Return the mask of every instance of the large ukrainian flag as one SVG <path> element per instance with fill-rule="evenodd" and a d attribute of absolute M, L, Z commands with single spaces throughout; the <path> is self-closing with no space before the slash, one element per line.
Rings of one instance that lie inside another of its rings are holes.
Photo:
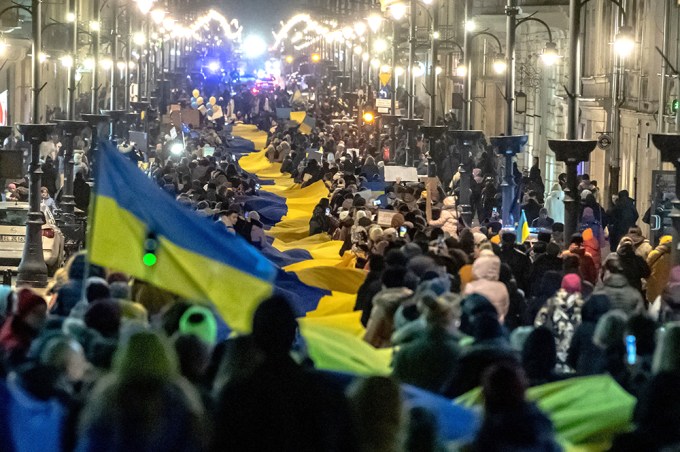
<path fill-rule="evenodd" d="M 199 216 L 182 206 L 150 180 L 127 159 L 118 152 L 112 143 L 106 141 L 100 151 L 88 247 L 90 259 L 94 263 L 121 271 L 191 300 L 213 302 L 231 328 L 242 333 L 250 330 L 253 313 L 258 303 L 271 293 L 277 269 L 274 265 L 246 241 L 207 219 Z M 151 233 L 157 237 L 156 264 L 150 267 L 144 264 L 145 242 Z"/>

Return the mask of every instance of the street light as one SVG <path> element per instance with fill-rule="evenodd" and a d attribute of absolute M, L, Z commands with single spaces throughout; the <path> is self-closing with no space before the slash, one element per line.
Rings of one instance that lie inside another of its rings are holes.
<path fill-rule="evenodd" d="M 386 51 L 388 46 L 387 42 L 385 39 L 379 38 L 381 39 L 376 40 L 374 44 L 374 51 L 377 53 L 382 53 Z"/>
<path fill-rule="evenodd" d="M 361 21 L 359 21 L 354 24 L 354 31 L 356 35 L 361 37 L 365 34 L 367 27 L 365 23 Z"/>
<path fill-rule="evenodd" d="M 139 9 L 142 13 L 143 15 L 147 15 L 150 11 L 153 6 L 154 0 L 137 0 L 137 4 Z"/>
<path fill-rule="evenodd" d="M 143 46 L 146 42 L 146 38 L 143 32 L 135 32 L 133 35 L 133 41 L 135 45 L 139 46 Z"/>
<path fill-rule="evenodd" d="M 477 27 L 477 24 L 472 20 L 467 20 L 465 23 L 465 31 L 469 33 L 476 31 Z"/>
<path fill-rule="evenodd" d="M 373 33 L 377 33 L 382 23 L 383 19 L 379 14 L 373 13 L 375 14 L 371 14 L 367 19 L 367 22 L 369 27 Z"/>
<path fill-rule="evenodd" d="M 62 66 L 68 69 L 72 68 L 74 63 L 74 58 L 70 55 L 66 55 L 60 58 L 60 59 Z"/>
<path fill-rule="evenodd" d="M 160 8 L 158 8 L 151 11 L 150 15 L 152 19 L 156 25 L 160 25 L 163 21 L 166 15 L 166 11 Z"/>
<path fill-rule="evenodd" d="M 502 74 L 506 72 L 507 68 L 507 62 L 499 55 L 497 55 L 494 60 L 492 64 L 493 69 L 496 74 Z"/>
<path fill-rule="evenodd" d="M 633 34 L 632 28 L 626 26 L 622 26 L 619 31 L 614 42 L 614 49 L 617 55 L 623 58 L 629 57 L 633 51 L 635 46 L 635 42 Z"/>
<path fill-rule="evenodd" d="M 548 42 L 542 52 L 541 57 L 543 63 L 547 66 L 551 66 L 555 64 L 560 57 L 557 50 L 557 45 L 553 42 Z"/>
<path fill-rule="evenodd" d="M 389 9 L 391 15 L 394 20 L 398 21 L 402 19 L 405 15 L 407 10 L 407 6 L 403 3 L 396 3 L 392 5 L 391 5 Z"/>

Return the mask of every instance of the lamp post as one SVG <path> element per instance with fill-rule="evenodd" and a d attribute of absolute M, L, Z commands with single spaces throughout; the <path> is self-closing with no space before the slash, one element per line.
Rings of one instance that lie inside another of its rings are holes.
<path fill-rule="evenodd" d="M 578 138 L 579 101 L 581 86 L 581 68 L 580 64 L 581 48 L 580 36 L 581 8 L 590 0 L 569 0 L 569 39 L 570 43 L 569 54 L 570 65 L 569 70 L 567 91 L 568 101 L 567 132 L 567 138 L 574 140 Z M 614 72 L 611 85 L 612 99 L 612 109 L 609 115 L 609 128 L 613 135 L 610 159 L 610 180 L 608 185 L 610 193 L 618 189 L 620 164 L 619 159 L 619 104 L 616 98 L 619 91 L 618 80 L 618 63 L 615 56 Z M 633 51 L 634 43 L 628 29 L 622 26 L 620 32 L 616 37 L 613 49 L 622 56 Z M 626 20 L 626 13 L 622 1 L 616 0 L 608 0 L 617 6 L 625 26 Z M 619 18 L 617 14 L 615 25 L 618 29 Z"/>
<path fill-rule="evenodd" d="M 98 77 L 99 64 L 101 16 L 100 9 L 100 0 L 92 0 L 92 22 L 97 24 L 96 29 L 92 30 L 93 34 L 92 39 L 92 44 L 93 64 L 91 82 L 91 96 L 90 113 L 95 114 L 98 110 L 99 101 L 98 97 L 99 87 L 99 75 Z"/>
<path fill-rule="evenodd" d="M 515 108 L 515 86 L 516 82 L 515 65 L 516 28 L 522 24 L 531 21 L 539 23 L 543 25 L 547 31 L 549 37 L 549 41 L 544 52 L 545 58 L 543 59 L 546 64 L 550 64 L 554 63 L 556 55 L 556 47 L 553 41 L 551 29 L 546 22 L 540 19 L 531 16 L 517 20 L 517 15 L 521 12 L 516 4 L 516 0 L 507 0 L 507 4 L 505 11 L 507 16 L 506 25 L 506 87 L 505 96 L 507 105 L 506 110 L 506 135 L 513 135 Z M 550 60 L 546 57 L 550 55 Z"/>
<path fill-rule="evenodd" d="M 399 122 L 402 127 L 406 132 L 406 150 L 405 148 L 406 161 L 405 166 L 414 165 L 415 167 L 416 160 L 413 154 L 411 144 L 416 132 L 419 128 L 423 124 L 424 120 L 420 118 L 400 118 Z"/>
<path fill-rule="evenodd" d="M 26 285 L 34 287 L 45 287 L 47 283 L 47 269 L 44 259 L 42 245 L 42 233 L 43 217 L 40 207 L 41 199 L 40 194 L 42 170 L 40 168 L 40 153 L 39 149 L 42 142 L 46 141 L 48 136 L 54 128 L 56 124 L 17 124 L 17 128 L 22 135 L 24 140 L 31 144 L 31 153 L 29 191 L 29 210 L 27 223 L 25 243 L 21 261 L 18 268 L 17 286 Z M 37 61 L 37 54 L 33 59 Z"/>
<path fill-rule="evenodd" d="M 672 258 L 673 266 L 680 265 L 680 251 L 678 247 L 680 235 L 680 135 L 676 134 L 666 134 L 659 133 L 655 134 L 651 134 L 652 143 L 659 150 L 662 162 L 674 163 L 675 171 L 675 192 L 676 196 L 672 202 L 673 208 L 670 216 L 673 227 L 673 235 Z"/>
<path fill-rule="evenodd" d="M 564 201 L 565 209 L 565 223 L 564 227 L 565 243 L 577 230 L 579 211 L 579 198 L 577 190 L 577 168 L 578 164 L 588 160 L 591 152 L 595 149 L 598 141 L 590 140 L 548 140 L 548 146 L 555 154 L 557 161 L 565 162 L 567 171 L 567 185 L 565 189 L 565 197 Z"/>
<path fill-rule="evenodd" d="M 111 119 L 109 115 L 103 114 L 81 114 L 81 119 L 87 122 L 91 129 L 91 139 L 89 153 L 92 168 L 96 171 L 97 165 L 97 161 L 98 141 L 100 136 L 105 134 L 104 129 L 108 124 Z"/>
<path fill-rule="evenodd" d="M 62 200 L 60 206 L 66 216 L 67 223 L 72 223 L 72 216 L 67 214 L 73 214 L 75 205 L 73 193 L 74 175 L 74 163 L 73 159 L 74 153 L 74 136 L 87 126 L 88 122 L 77 120 L 58 120 L 56 122 L 59 129 L 61 129 L 64 140 L 64 146 L 65 150 L 64 157 L 64 184 L 62 196 Z"/>
<path fill-rule="evenodd" d="M 430 102 L 429 125 L 433 127 L 436 123 L 436 103 L 437 73 L 438 47 L 438 31 L 437 29 L 438 25 L 439 9 L 437 5 L 433 5 L 432 18 L 431 50 L 430 81 Z"/>
<path fill-rule="evenodd" d="M 464 128 L 468 130 L 472 127 L 471 119 L 472 103 L 472 78 L 471 55 L 471 44 L 473 39 L 479 36 L 487 36 L 493 39 L 496 43 L 498 47 L 498 54 L 502 54 L 502 46 L 498 37 L 491 33 L 486 31 L 482 31 L 474 33 L 470 32 L 466 24 L 466 31 L 464 43 L 464 64 L 465 70 L 464 97 L 464 101 L 465 105 L 462 123 Z M 502 62 L 496 58 L 493 63 L 495 68 L 502 69 L 504 62 Z M 466 7 L 470 6 L 466 2 Z"/>
<path fill-rule="evenodd" d="M 512 227 L 514 223 L 519 218 L 513 218 L 512 213 L 516 186 L 513 173 L 513 159 L 522 149 L 528 140 L 528 135 L 522 135 L 514 136 L 504 136 L 490 137 L 491 144 L 495 147 L 498 154 L 505 157 L 505 168 L 503 182 L 501 183 L 502 193 L 502 221 L 504 227 Z"/>
<path fill-rule="evenodd" d="M 480 141 L 483 136 L 483 132 L 478 130 L 448 130 L 447 135 L 455 142 L 460 154 L 460 167 L 459 203 L 461 210 L 461 216 L 466 227 L 471 227 L 474 214 L 471 209 L 470 198 L 471 183 L 470 178 L 471 174 L 470 169 L 470 156 L 472 148 Z"/>

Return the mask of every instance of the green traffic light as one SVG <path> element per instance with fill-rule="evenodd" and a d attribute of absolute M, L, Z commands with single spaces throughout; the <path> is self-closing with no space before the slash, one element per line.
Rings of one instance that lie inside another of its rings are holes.
<path fill-rule="evenodd" d="M 155 265 L 157 261 L 157 258 L 155 254 L 151 253 L 145 253 L 143 257 L 143 261 L 144 265 L 150 267 Z"/>
<path fill-rule="evenodd" d="M 680 108 L 680 100 L 678 99 L 673 99 L 671 103 L 671 112 L 673 113 L 677 113 Z"/>

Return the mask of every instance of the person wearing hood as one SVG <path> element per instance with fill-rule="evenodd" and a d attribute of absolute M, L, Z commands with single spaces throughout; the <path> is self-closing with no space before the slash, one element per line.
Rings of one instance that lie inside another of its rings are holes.
<path fill-rule="evenodd" d="M 593 285 L 597 284 L 598 276 L 597 268 L 593 256 L 585 249 L 583 236 L 580 234 L 574 234 L 571 239 L 570 245 L 567 251 L 563 252 L 562 255 L 563 260 L 570 256 L 574 256 L 578 258 L 580 276 L 586 281 Z"/>
<path fill-rule="evenodd" d="M 547 328 L 543 326 L 534 329 L 528 336 L 524 342 L 522 349 L 522 365 L 525 371 L 530 386 L 536 386 L 552 382 L 558 380 L 559 376 L 555 372 L 555 367 L 557 363 L 557 354 L 556 345 L 551 331 Z"/>
<path fill-rule="evenodd" d="M 429 225 L 435 227 L 439 227 L 451 237 L 456 238 L 458 237 L 458 231 L 459 217 L 454 196 L 448 196 L 443 201 L 443 205 L 438 219 L 433 221 L 431 218 L 428 222 Z"/>
<path fill-rule="evenodd" d="M 311 218 L 309 222 L 309 236 L 322 233 L 329 233 L 332 225 L 330 218 L 329 208 L 319 204 L 314 208 Z"/>
<path fill-rule="evenodd" d="M 22 363 L 25 359 L 32 342 L 39 334 L 47 319 L 47 304 L 44 299 L 28 288 L 24 288 L 17 293 L 17 301 L 12 315 L 7 318 L 0 329 L 0 351 L 3 361 L 10 367 L 14 367 Z"/>
<path fill-rule="evenodd" d="M 552 190 L 547 197 L 545 201 L 545 207 L 548 211 L 548 216 L 553 219 L 557 223 L 564 223 L 565 212 L 564 201 L 565 194 L 560 185 L 557 183 L 553 185 Z"/>
<path fill-rule="evenodd" d="M 577 328 L 572 339 L 567 355 L 567 364 L 581 376 L 593 375 L 597 373 L 596 363 L 602 358 L 602 351 L 593 342 L 593 338 L 596 326 L 601 317 L 610 310 L 611 304 L 608 297 L 604 294 L 594 294 L 584 303 L 581 314 L 582 323 Z"/>
<path fill-rule="evenodd" d="M 668 235 L 663 235 L 656 248 L 649 253 L 646 259 L 647 264 L 650 270 L 650 274 L 647 280 L 646 293 L 646 298 L 649 303 L 653 303 L 662 292 L 667 285 L 669 281 L 672 263 L 671 257 L 672 245 L 672 236 Z"/>
<path fill-rule="evenodd" d="M 597 274 L 599 274 L 601 265 L 601 249 L 605 244 L 603 225 L 596 219 L 592 208 L 586 207 L 583 211 L 580 224 L 581 224 L 580 228 L 583 240 L 583 245 L 585 249 L 593 258 Z"/>
<path fill-rule="evenodd" d="M 624 237 L 630 238 L 632 240 L 635 251 L 638 255 L 647 260 L 648 255 L 654 248 L 651 244 L 649 240 L 642 233 L 641 227 L 636 226 L 630 227 L 627 233 Z"/>
<path fill-rule="evenodd" d="M 549 299 L 544 307 L 538 313 L 534 323 L 535 327 L 545 326 L 552 331 L 557 348 L 558 370 L 567 371 L 567 354 L 574 332 L 581 322 L 581 311 L 584 301 L 581 292 L 581 278 L 575 274 L 568 274 L 563 277 L 561 287 L 554 296 Z"/>
<path fill-rule="evenodd" d="M 617 383 L 630 392 L 630 373 L 626 363 L 626 356 L 627 352 L 625 339 L 628 315 L 617 309 L 613 309 L 603 315 L 597 323 L 593 337 L 593 342 L 602 352 L 601 358 L 596 365 L 596 373 L 608 373 Z"/>
<path fill-rule="evenodd" d="M 527 386 L 527 378 L 519 364 L 503 362 L 490 367 L 484 374 L 482 381 L 482 393 L 484 400 L 484 419 L 471 447 L 472 452 L 531 451 L 556 452 L 563 450 L 556 441 L 554 427 L 550 419 L 534 404 L 526 400 L 525 393 Z"/>
<path fill-rule="evenodd" d="M 155 333 L 143 331 L 134 334 L 116 350 L 113 369 L 107 377 L 99 380 L 89 397 L 80 417 L 80 421 L 77 450 L 84 452 L 134 450 L 174 450 L 197 451 L 205 450 L 207 446 L 204 409 L 198 393 L 179 373 L 176 353 L 163 337 Z"/>
<path fill-rule="evenodd" d="M 509 309 L 510 300 L 508 291 L 505 285 L 499 281 L 501 265 L 501 260 L 492 251 L 486 250 L 482 250 L 479 256 L 474 262 L 472 266 L 472 272 L 474 280 L 465 285 L 464 295 L 479 294 L 486 298 L 496 309 L 499 322 L 503 323 Z"/>
<path fill-rule="evenodd" d="M 527 199 L 525 203 L 521 205 L 521 209 L 524 211 L 526 218 L 527 223 L 530 225 L 538 218 L 540 213 L 541 207 L 537 199 L 538 195 L 535 191 L 529 191 L 527 195 Z"/>
<path fill-rule="evenodd" d="M 413 294 L 413 291 L 404 286 L 407 274 L 407 270 L 403 267 L 392 267 L 385 270 L 381 276 L 381 280 L 383 284 L 383 289 L 374 296 L 372 300 L 372 307 L 363 340 L 377 348 L 384 348 L 391 346 L 391 337 L 395 329 L 394 322 L 394 317 L 397 310 L 401 305 L 409 300 Z"/>
<path fill-rule="evenodd" d="M 531 295 L 537 294 L 540 290 L 540 286 L 543 276 L 549 271 L 561 272 L 563 267 L 563 259 L 559 256 L 560 252 L 560 248 L 555 242 L 550 242 L 546 245 L 545 252 L 538 255 L 535 259 L 532 265 L 531 272 L 528 278 L 530 282 L 529 293 Z"/>
<path fill-rule="evenodd" d="M 594 292 L 594 294 L 605 294 L 610 300 L 612 309 L 617 309 L 622 311 L 628 315 L 632 315 L 644 310 L 644 301 L 641 293 L 633 288 L 624 274 L 611 272 L 607 269 L 603 278 L 603 285 Z"/>
<path fill-rule="evenodd" d="M 621 238 L 627 233 L 630 228 L 635 226 L 638 218 L 639 214 L 635 206 L 634 200 L 630 198 L 627 190 L 621 190 L 618 194 L 616 201 L 612 207 L 607 212 L 609 234 L 611 251 L 613 252 L 617 250 Z"/>
<path fill-rule="evenodd" d="M 643 279 L 646 280 L 650 275 L 650 269 L 645 259 L 637 254 L 635 251 L 632 239 L 625 237 L 622 238 L 616 251 L 615 256 L 618 260 L 624 274 L 631 286 L 635 288 L 641 293 L 643 293 Z"/>
<path fill-rule="evenodd" d="M 445 383 L 450 379 L 454 371 L 460 352 L 458 344 L 458 337 L 450 333 L 454 317 L 454 304 L 442 298 L 438 298 L 434 293 L 428 291 L 421 296 L 418 306 L 427 324 L 425 332 L 412 341 L 400 347 L 394 356 L 393 371 L 393 376 L 403 383 L 411 384 L 435 393 L 441 392 Z"/>

